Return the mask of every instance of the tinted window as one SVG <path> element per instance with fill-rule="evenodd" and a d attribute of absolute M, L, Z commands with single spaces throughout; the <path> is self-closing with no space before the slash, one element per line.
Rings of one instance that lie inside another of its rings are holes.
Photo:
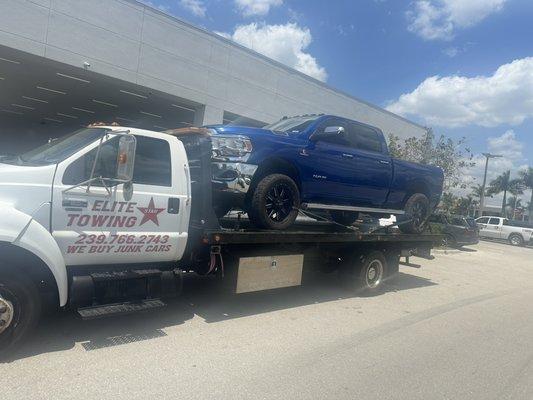
<path fill-rule="evenodd" d="M 497 218 L 490 218 L 488 224 L 493 225 L 499 225 L 499 219 Z"/>
<path fill-rule="evenodd" d="M 164 186 L 171 186 L 171 165 L 170 148 L 167 141 L 161 139 L 157 139 L 141 136 L 136 136 L 137 141 L 135 161 L 134 167 L 133 182 L 140 184 Z"/>
<path fill-rule="evenodd" d="M 50 142 L 33 150 L 23 154 L 18 158 L 21 162 L 29 164 L 50 164 L 59 162 L 69 157 L 89 144 L 93 142 L 104 134 L 106 130 L 101 128 L 89 128 L 79 130 L 71 134 Z"/>
<path fill-rule="evenodd" d="M 486 224 L 488 222 L 488 218 L 484 217 L 483 218 L 479 218 L 477 221 L 477 223 L 484 224 Z"/>
<path fill-rule="evenodd" d="M 103 144 L 100 149 L 100 153 L 98 158 L 98 162 L 95 167 L 93 176 L 97 177 L 112 178 L 116 176 L 119 137 L 114 137 Z M 90 179 L 98 147 L 96 147 L 72 163 L 68 166 L 63 177 L 63 184 L 75 185 L 81 183 Z M 102 184 L 99 182 L 94 182 L 93 185 L 98 186 Z"/>
<path fill-rule="evenodd" d="M 337 135 L 333 134 L 321 139 L 322 142 L 326 142 L 343 146 L 352 146 L 349 140 L 352 136 L 350 133 L 350 124 L 348 124 L 346 120 L 338 119 L 329 119 L 320 125 L 316 132 L 324 132 L 326 127 L 343 127 L 345 130 L 344 134 Z"/>
<path fill-rule="evenodd" d="M 464 219 L 460 217 L 451 217 L 450 223 L 454 225 L 460 226 L 464 226 L 465 224 Z"/>
<path fill-rule="evenodd" d="M 358 149 L 382 153 L 382 144 L 380 136 L 377 130 L 367 126 L 353 123 L 351 127 L 350 132 L 354 136 L 351 140 L 355 145 Z"/>

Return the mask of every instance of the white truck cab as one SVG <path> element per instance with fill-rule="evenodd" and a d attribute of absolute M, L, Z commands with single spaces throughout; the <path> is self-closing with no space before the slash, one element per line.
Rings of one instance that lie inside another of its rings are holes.
<path fill-rule="evenodd" d="M 175 261 L 182 256 L 187 243 L 190 208 L 190 179 L 187 158 L 182 142 L 174 136 L 140 129 L 109 126 L 91 126 L 19 156 L 4 158 L 0 161 L 0 248 L 1 254 L 0 265 L 15 274 L 25 267 L 23 259 L 34 256 L 49 272 L 57 289 L 58 306 L 66 305 L 68 288 L 67 269 L 76 266 Z M 7 327 L 12 316 L 0 317 L 0 332 Z M 0 311 L 13 306 L 4 302 L 0 307 Z"/>

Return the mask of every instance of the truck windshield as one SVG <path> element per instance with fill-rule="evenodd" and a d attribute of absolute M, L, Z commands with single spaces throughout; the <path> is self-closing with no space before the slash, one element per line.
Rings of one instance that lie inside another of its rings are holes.
<path fill-rule="evenodd" d="M 299 116 L 297 117 L 285 118 L 275 123 L 265 126 L 264 129 L 281 132 L 291 133 L 295 134 L 300 133 L 306 129 L 312 123 L 319 117 L 315 116 Z"/>
<path fill-rule="evenodd" d="M 69 157 L 82 148 L 96 140 L 104 134 L 107 129 L 99 128 L 85 128 L 36 148 L 17 157 L 12 157 L 8 159 L 3 159 L 2 162 L 16 163 L 22 165 L 44 165 L 57 163 Z"/>

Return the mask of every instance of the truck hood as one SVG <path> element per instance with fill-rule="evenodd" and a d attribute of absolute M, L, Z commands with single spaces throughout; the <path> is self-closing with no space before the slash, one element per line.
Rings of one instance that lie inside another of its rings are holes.
<path fill-rule="evenodd" d="M 217 134 L 226 135 L 242 135 L 250 137 L 250 138 L 276 135 L 283 136 L 289 136 L 283 132 L 275 132 L 270 130 L 259 128 L 240 126 L 216 125 L 214 126 L 209 126 L 208 128 L 215 130 Z"/>
<path fill-rule="evenodd" d="M 42 205 L 51 201 L 51 197 L 54 175 L 56 169 L 56 165 L 36 166 L 25 166 L 0 163 L 0 203 L 4 206 L 10 206 L 29 215 L 33 215 Z"/>

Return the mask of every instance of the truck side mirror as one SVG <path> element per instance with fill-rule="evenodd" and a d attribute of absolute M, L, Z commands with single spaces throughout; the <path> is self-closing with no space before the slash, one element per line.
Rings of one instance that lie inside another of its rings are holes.
<path fill-rule="evenodd" d="M 134 136 L 128 135 L 122 135 L 119 140 L 119 146 L 117 160 L 117 166 L 116 179 L 122 181 L 131 182 L 133 178 L 134 165 L 136 145 L 136 140 Z"/>
<path fill-rule="evenodd" d="M 345 128 L 341 126 L 328 126 L 322 131 L 318 131 L 312 134 L 309 138 L 310 141 L 315 142 L 336 136 L 340 136 L 344 134 L 345 130 Z"/>
<path fill-rule="evenodd" d="M 339 135 L 344 134 L 345 130 L 345 128 L 341 126 L 329 126 L 324 129 L 324 133 L 327 134 L 337 134 Z"/>

